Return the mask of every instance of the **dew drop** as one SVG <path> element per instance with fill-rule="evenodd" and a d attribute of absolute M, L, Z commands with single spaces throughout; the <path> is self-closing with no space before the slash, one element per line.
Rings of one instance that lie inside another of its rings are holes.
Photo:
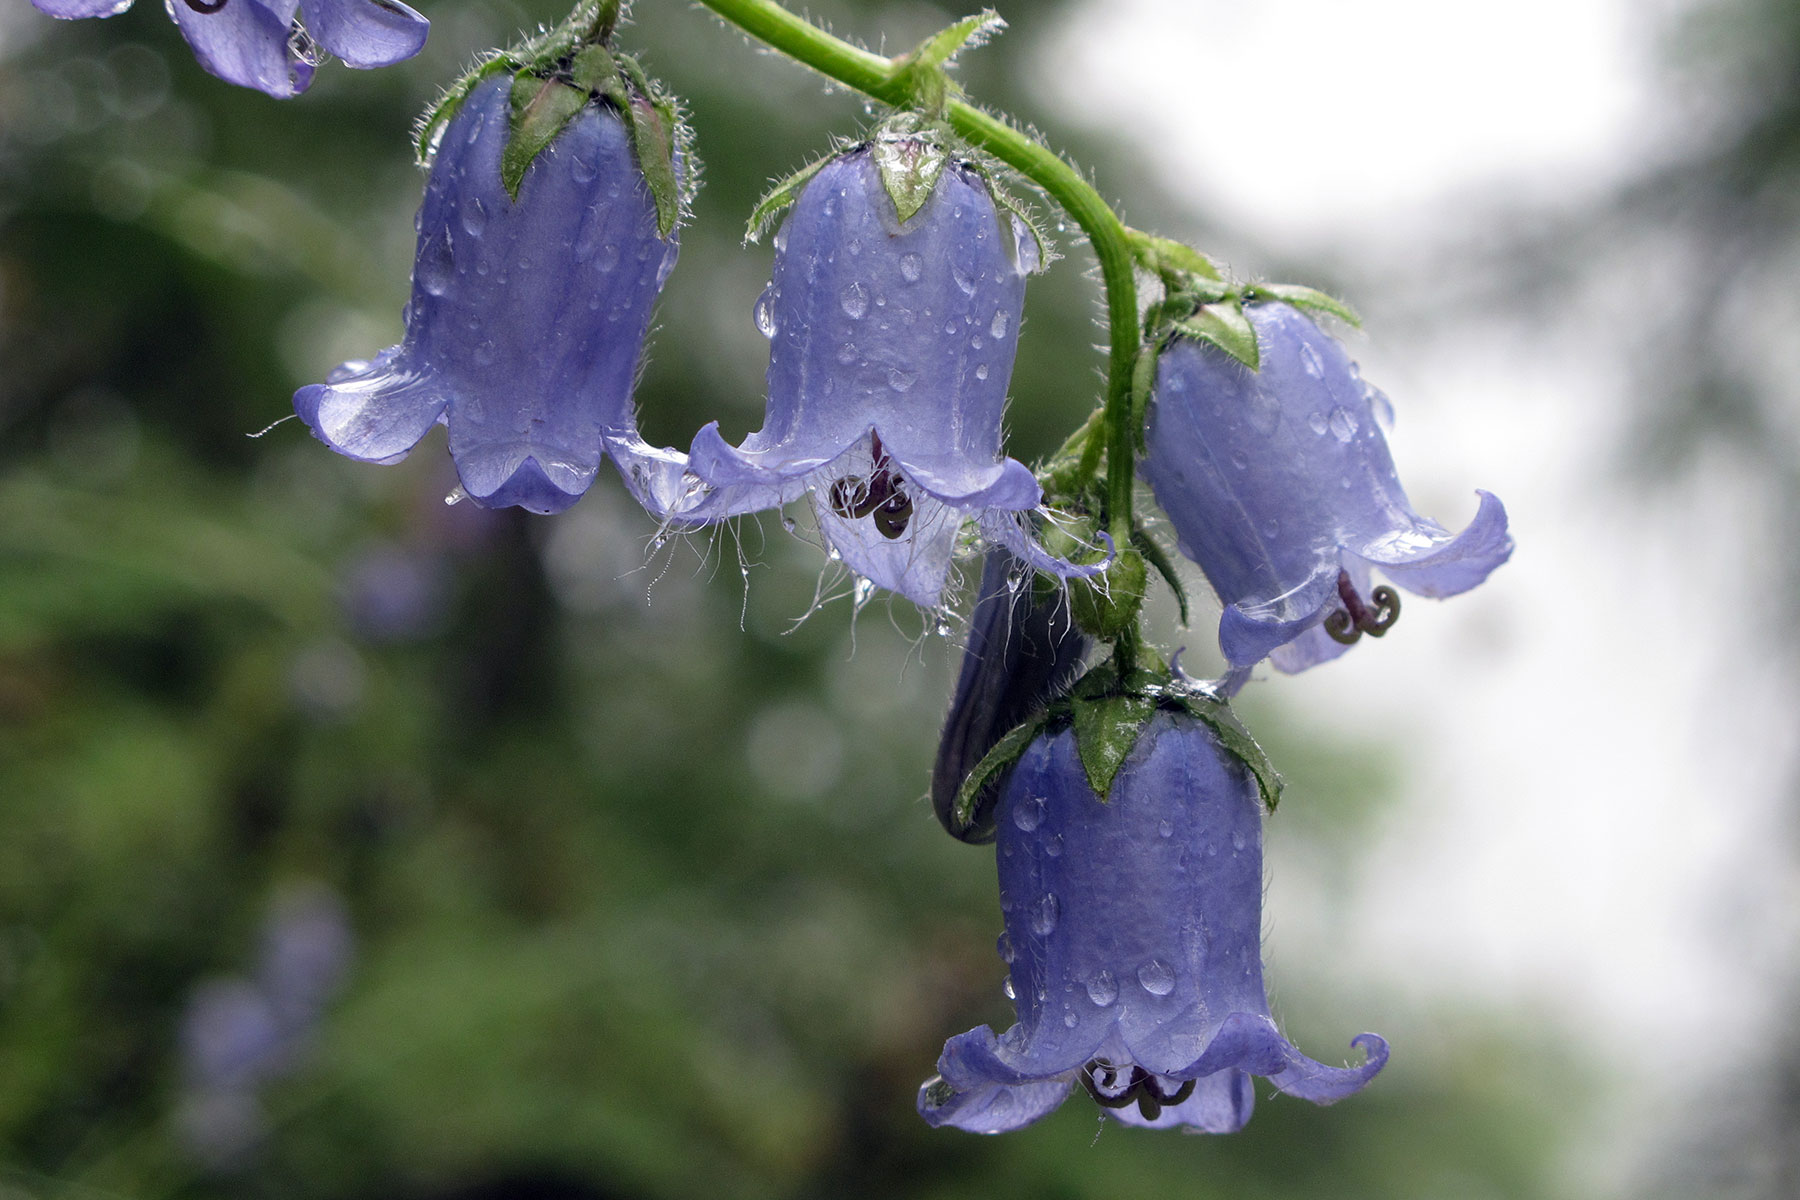
<path fill-rule="evenodd" d="M 1324 435 L 1328 429 L 1328 422 L 1324 412 L 1314 411 L 1308 416 L 1308 426 L 1315 435 Z"/>
<path fill-rule="evenodd" d="M 1019 275 L 1028 275 L 1038 270 L 1041 265 L 1041 254 L 1036 236 L 1024 222 L 1015 219 L 1013 223 L 1014 241 L 1013 259 Z"/>
<path fill-rule="evenodd" d="M 1310 345 L 1303 344 L 1300 351 L 1302 367 L 1306 374 L 1314 378 L 1321 378 L 1323 374 L 1323 364 L 1316 350 Z"/>
<path fill-rule="evenodd" d="M 1174 990 L 1176 979 L 1174 970 L 1167 964 L 1157 959 L 1151 959 L 1140 966 L 1137 972 L 1139 983 L 1150 994 L 1158 996 L 1166 996 Z"/>
<path fill-rule="evenodd" d="M 1013 822 L 1021 831 L 1030 832 L 1035 830 L 1042 824 L 1045 808 L 1045 800 L 1040 797 L 1029 797 L 1014 806 L 1012 813 Z"/>
<path fill-rule="evenodd" d="M 1342 443 L 1349 443 L 1357 432 L 1358 423 L 1354 413 L 1342 406 L 1337 406 L 1330 415 L 1329 427 L 1333 435 Z"/>
<path fill-rule="evenodd" d="M 784 515 L 781 519 L 781 525 L 784 531 L 790 534 L 795 533 L 797 526 L 797 522 L 792 517 Z"/>
<path fill-rule="evenodd" d="M 988 330 L 994 339 L 1003 339 L 1007 334 L 1009 326 L 1009 314 L 1003 309 L 996 309 Z"/>
<path fill-rule="evenodd" d="M 1002 931 L 996 943 L 996 950 L 1002 961 L 1010 965 L 1016 960 L 1016 953 L 1009 934 Z"/>
<path fill-rule="evenodd" d="M 1061 834 L 1053 834 L 1043 841 L 1043 850 L 1046 856 L 1056 859 L 1062 855 L 1064 847 L 1063 839 Z"/>
<path fill-rule="evenodd" d="M 903 393 L 909 390 L 917 379 L 919 372 L 907 370 L 899 367 L 890 367 L 887 372 L 889 385 L 892 390 L 898 393 Z"/>
<path fill-rule="evenodd" d="M 967 295 L 971 296 L 975 293 L 977 285 L 976 279 L 969 274 L 960 264 L 952 263 L 952 277 L 958 288 Z"/>
<path fill-rule="evenodd" d="M 484 230 L 487 222 L 488 214 L 482 201 L 477 197 L 471 199 L 469 203 L 461 207 L 460 215 L 463 227 L 471 236 L 480 237 Z"/>
<path fill-rule="evenodd" d="M 1060 914 L 1060 902 L 1055 893 L 1047 892 L 1033 905 L 1030 914 L 1030 922 L 1033 933 L 1040 937 L 1048 937 L 1056 929 Z"/>
<path fill-rule="evenodd" d="M 772 282 L 760 294 L 754 306 L 754 319 L 757 328 L 765 338 L 773 338 L 779 328 L 774 313 L 774 301 L 777 295 L 775 286 Z"/>
<path fill-rule="evenodd" d="M 1003 982 L 1002 991 L 1005 998 L 1009 1001 L 1016 1001 L 1016 992 L 1010 976 Z"/>
<path fill-rule="evenodd" d="M 579 153 L 572 155 L 569 170 L 570 175 L 576 182 L 585 184 L 591 182 L 598 174 L 598 162 Z"/>
<path fill-rule="evenodd" d="M 907 282 L 916 282 L 921 278 L 923 265 L 921 256 L 914 252 L 909 252 L 901 256 L 899 264 L 900 273 Z"/>
<path fill-rule="evenodd" d="M 1262 523 L 1261 530 L 1264 537 L 1269 538 L 1275 538 L 1279 536 L 1281 527 L 1278 519 L 1274 518 L 1269 518 Z"/>
<path fill-rule="evenodd" d="M 1119 988 L 1115 976 L 1109 971 L 1103 969 L 1086 982 L 1086 986 L 1089 997 L 1096 1006 L 1104 1008 L 1111 1005 L 1119 996 Z"/>
<path fill-rule="evenodd" d="M 866 289 L 858 282 L 852 282 L 843 289 L 840 295 L 840 304 L 845 314 L 854 320 L 861 320 L 868 311 L 868 295 Z"/>
<path fill-rule="evenodd" d="M 773 236 L 772 245 L 775 252 L 780 253 L 785 251 L 788 241 L 788 226 L 785 219 Z"/>
<path fill-rule="evenodd" d="M 877 587 L 872 580 L 859 577 L 853 586 L 853 606 L 855 610 L 860 612 L 871 600 Z"/>
<path fill-rule="evenodd" d="M 1232 834 L 1232 843 L 1235 850 L 1241 851 L 1245 849 L 1247 842 L 1246 836 L 1241 830 Z"/>
<path fill-rule="evenodd" d="M 1174 827 L 1172 821 L 1165 819 L 1158 824 L 1158 835 L 1162 838 L 1167 838 L 1171 837 L 1174 831 Z"/>
<path fill-rule="evenodd" d="M 1078 1018 L 1072 1010 L 1064 1014 L 1063 1022 L 1067 1028 L 1073 1029 L 1078 1023 Z"/>
<path fill-rule="evenodd" d="M 1246 470 L 1249 464 L 1247 456 L 1240 452 L 1233 452 L 1231 459 L 1233 466 L 1239 470 Z"/>
<path fill-rule="evenodd" d="M 1281 417 L 1280 402 L 1272 395 L 1259 389 L 1249 400 L 1247 419 L 1254 430 L 1265 435 L 1273 434 L 1280 423 Z"/>
<path fill-rule="evenodd" d="M 451 247 L 448 240 L 433 238 L 418 259 L 416 270 L 417 283 L 430 295 L 442 296 L 448 291 L 454 275 Z"/>
<path fill-rule="evenodd" d="M 620 248 L 616 242 L 608 242 L 602 245 L 595 259 L 595 265 L 601 272 L 610 272 L 618 265 L 621 255 Z"/>
<path fill-rule="evenodd" d="M 975 372 L 975 377 L 979 380 L 985 381 L 989 376 L 989 366 L 984 363 L 977 366 Z"/>
<path fill-rule="evenodd" d="M 459 484 L 451 490 L 445 497 L 444 502 L 446 506 L 454 506 L 468 498 L 469 493 Z"/>

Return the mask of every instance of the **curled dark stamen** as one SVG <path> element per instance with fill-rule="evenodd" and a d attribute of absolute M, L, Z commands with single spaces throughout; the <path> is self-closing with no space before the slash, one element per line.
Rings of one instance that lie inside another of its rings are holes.
<path fill-rule="evenodd" d="M 1197 1081 L 1192 1079 L 1184 1081 L 1172 1092 L 1165 1091 L 1161 1077 L 1150 1074 L 1145 1081 L 1144 1088 L 1153 1094 L 1160 1104 L 1172 1107 L 1180 1104 L 1187 1100 L 1195 1090 Z"/>
<path fill-rule="evenodd" d="M 1385 585 L 1375 588 L 1370 597 L 1373 607 L 1359 595 L 1347 572 L 1340 570 L 1336 589 L 1343 607 L 1329 615 L 1324 622 L 1325 631 L 1333 640 L 1345 645 L 1354 644 L 1364 632 L 1376 638 L 1382 636 L 1397 622 L 1400 611 L 1400 600 L 1394 589 Z"/>
<path fill-rule="evenodd" d="M 1079 1074 L 1085 1088 L 1096 1103 L 1106 1108 L 1118 1110 L 1135 1102 L 1146 1077 L 1141 1068 L 1132 1066 L 1121 1088 L 1120 1083 L 1121 1069 L 1095 1059 L 1087 1065 Z"/>
<path fill-rule="evenodd" d="M 871 474 L 866 478 L 844 477 L 832 482 L 826 496 L 833 512 L 847 520 L 856 520 L 873 515 L 878 532 L 891 541 L 904 535 L 913 512 L 913 502 L 905 491 L 903 478 L 891 468 L 890 460 L 877 434 L 871 434 Z"/>
<path fill-rule="evenodd" d="M 184 0 L 185 4 L 192 10 L 198 13 L 208 15 L 216 13 L 225 7 L 228 0 Z"/>
<path fill-rule="evenodd" d="M 896 491 L 873 513 L 875 527 L 886 539 L 893 540 L 903 536 L 913 512 L 913 501 L 902 491 Z"/>

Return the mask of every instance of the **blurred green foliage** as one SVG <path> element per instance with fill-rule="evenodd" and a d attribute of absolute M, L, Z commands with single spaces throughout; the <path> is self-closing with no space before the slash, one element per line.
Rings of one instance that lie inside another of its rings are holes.
<path fill-rule="evenodd" d="M 419 178 L 406 149 L 412 117 L 472 54 L 557 11 L 460 0 L 431 5 L 432 43 L 416 63 L 366 75 L 328 67 L 309 96 L 283 104 L 200 73 L 156 4 L 106 22 L 54 23 L 15 3 L 0 30 L 0 1197 L 886 1197 L 1322 1196 L 1381 1199 L 1548 1195 L 1579 1066 L 1531 1033 L 1484 1014 L 1429 1015 L 1376 1088 L 1331 1112 L 1276 1098 L 1235 1138 L 1189 1138 L 1106 1127 L 1078 1100 L 1036 1129 L 996 1141 L 925 1129 L 912 1102 L 945 1037 L 983 1021 L 1005 1026 L 991 863 L 938 831 L 923 790 L 955 651 L 901 605 L 812 607 L 822 557 L 773 521 L 662 548 L 610 478 L 570 514 L 547 520 L 442 505 L 452 481 L 438 435 L 405 464 L 387 470 L 339 461 L 288 421 L 292 389 L 399 338 Z M 647 437 L 679 445 L 715 416 L 734 439 L 757 424 L 765 349 L 749 317 L 769 256 L 738 241 L 759 190 L 866 120 L 863 106 L 686 5 L 643 0 L 626 37 L 690 107 L 707 173 L 640 391 Z M 219 1155 L 183 1111 L 194 1082 L 179 1036 L 197 984 L 252 971 L 270 898 L 305 880 L 343 897 L 357 944 L 346 987 L 290 1070 L 264 1088 L 262 1136 Z M 1014 452 L 1044 454 L 1094 403 L 1097 298 L 1078 246 L 1033 290 L 1015 383 Z M 1391 769 L 1379 753 L 1271 731 L 1302 783 L 1281 814 L 1320 864 L 1372 814 Z M 1020 104 L 1034 36 L 1060 4 L 1005 4 L 1014 32 L 967 58 L 971 93 L 1002 108 Z M 1281 962 L 1300 1040 L 1324 1058 L 1382 1015 L 1302 992 L 1305 964 Z M 815 8 L 841 32 L 896 50 L 956 15 L 914 3 Z M 1062 141 L 1117 196 L 1138 186 L 1133 164 Z"/>

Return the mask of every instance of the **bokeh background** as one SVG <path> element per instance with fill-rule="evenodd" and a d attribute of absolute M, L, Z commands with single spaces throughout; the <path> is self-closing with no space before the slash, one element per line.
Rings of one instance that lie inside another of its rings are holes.
<path fill-rule="evenodd" d="M 901 604 L 854 608 L 817 549 L 770 518 L 718 539 L 661 545 L 611 477 L 557 519 L 449 507 L 441 434 L 391 469 L 338 461 L 285 416 L 293 389 L 399 338 L 420 177 L 407 151 L 411 119 L 474 53 L 559 14 L 550 2 L 426 0 L 433 36 L 419 60 L 369 75 L 328 68 L 305 98 L 279 103 L 203 75 L 153 0 L 113 20 L 61 23 L 0 0 L 0 1195 L 5 1199 L 681 1197 L 1790 1197 L 1800 1194 L 1800 1054 L 1795 785 L 1800 585 L 1800 10 L 1788 0 L 1525 0 L 1500 8 L 1414 0 L 1000 0 L 1012 30 L 963 65 L 970 92 L 1043 130 L 1139 225 L 1193 241 L 1243 273 L 1332 287 L 1365 314 L 1351 348 L 1399 406 L 1395 451 L 1420 509 L 1460 526 L 1483 486 L 1507 500 L 1520 550 L 1481 590 L 1444 605 L 1412 604 L 1395 635 L 1304 676 L 1252 685 L 1242 706 L 1291 783 L 1269 831 L 1268 971 L 1286 1031 L 1328 1061 L 1365 1028 L 1392 1040 L 1393 1063 L 1369 1091 L 1329 1111 L 1265 1093 L 1241 1135 L 1199 1139 L 1109 1126 L 1079 1097 L 1037 1128 L 996 1140 L 925 1130 L 911 1107 L 946 1035 L 1007 1021 L 990 851 L 944 837 L 923 792 L 958 647 Z M 770 252 L 739 245 L 743 218 L 763 186 L 866 124 L 867 109 L 679 0 L 640 0 L 627 38 L 690 107 L 706 178 L 639 391 L 649 438 L 678 446 L 715 417 L 734 439 L 759 424 L 764 346 L 750 318 Z M 1063 235 L 1064 259 L 1032 287 L 1012 395 L 1011 448 L 1027 460 L 1052 448 L 1097 395 L 1097 293 L 1085 248 Z M 959 13 L 923 4 L 819 0 L 810 11 L 870 46 L 901 50 Z M 1204 664 L 1216 606 L 1181 631 L 1164 603 L 1158 634 Z"/>

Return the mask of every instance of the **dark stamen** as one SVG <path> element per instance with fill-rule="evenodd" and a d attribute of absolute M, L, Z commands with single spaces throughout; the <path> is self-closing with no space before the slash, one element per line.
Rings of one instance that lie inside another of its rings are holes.
<path fill-rule="evenodd" d="M 1141 1068 L 1132 1066 L 1121 1089 L 1120 1083 L 1121 1069 L 1095 1059 L 1079 1073 L 1084 1086 L 1094 1100 L 1103 1107 L 1114 1109 L 1124 1108 L 1134 1102 L 1146 1077 Z"/>
<path fill-rule="evenodd" d="M 198 13 L 208 15 L 216 13 L 224 8 L 228 0 L 184 0 L 185 4 L 192 10 Z"/>
<path fill-rule="evenodd" d="M 1145 1081 L 1145 1089 L 1153 1093 L 1156 1099 L 1163 1105 L 1172 1107 L 1181 1104 L 1191 1096 L 1196 1087 L 1196 1080 L 1185 1080 L 1171 1093 L 1164 1089 L 1161 1077 L 1152 1075 Z"/>
<path fill-rule="evenodd" d="M 1397 622 L 1400 611 L 1400 600 L 1394 589 L 1385 585 L 1375 588 L 1371 594 L 1372 606 L 1359 595 L 1347 572 L 1341 570 L 1337 582 L 1337 591 L 1343 607 L 1329 615 L 1324 622 L 1325 631 L 1333 640 L 1345 645 L 1354 644 L 1364 632 L 1376 638 L 1382 636 Z"/>
<path fill-rule="evenodd" d="M 904 536 L 914 507 L 904 488 L 902 477 L 891 469 L 890 460 L 877 434 L 871 433 L 871 474 L 866 478 L 844 477 L 832 482 L 827 494 L 828 504 L 834 513 L 847 520 L 858 520 L 874 514 L 876 528 L 884 537 L 892 540 Z"/>

